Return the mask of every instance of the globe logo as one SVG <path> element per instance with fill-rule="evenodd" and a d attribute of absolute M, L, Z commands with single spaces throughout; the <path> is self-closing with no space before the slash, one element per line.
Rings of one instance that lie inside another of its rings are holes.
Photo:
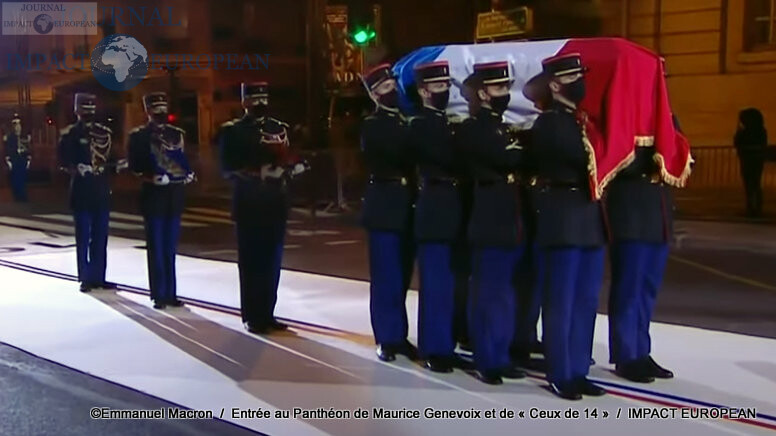
<path fill-rule="evenodd" d="M 120 34 L 114 34 L 106 37 L 97 44 L 91 54 L 91 63 L 93 76 L 105 87 L 114 91 L 126 91 L 138 85 L 146 76 L 148 72 L 148 53 L 144 46 L 131 36 Z"/>
<path fill-rule="evenodd" d="M 48 34 L 53 29 L 54 25 L 52 17 L 46 14 L 39 14 L 33 21 L 33 26 L 36 32 L 40 34 Z"/>

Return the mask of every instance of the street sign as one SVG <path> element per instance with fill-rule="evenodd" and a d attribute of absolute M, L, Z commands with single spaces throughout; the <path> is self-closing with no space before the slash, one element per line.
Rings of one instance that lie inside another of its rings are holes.
<path fill-rule="evenodd" d="M 521 35 L 531 32 L 533 25 L 533 11 L 527 7 L 520 7 L 514 9 L 502 11 L 496 11 L 478 14 L 477 21 L 476 36 L 477 40 L 509 36 Z"/>

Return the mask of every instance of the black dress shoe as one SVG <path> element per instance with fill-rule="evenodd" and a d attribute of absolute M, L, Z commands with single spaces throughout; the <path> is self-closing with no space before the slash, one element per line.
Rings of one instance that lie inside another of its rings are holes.
<path fill-rule="evenodd" d="M 92 286 L 89 284 L 85 283 L 81 283 L 80 288 L 80 292 L 84 293 L 88 293 L 92 291 Z"/>
<path fill-rule="evenodd" d="M 100 284 L 95 286 L 96 288 L 106 290 L 114 290 L 118 289 L 118 285 L 116 283 L 108 282 L 104 282 Z"/>
<path fill-rule="evenodd" d="M 467 352 L 472 353 L 473 351 L 472 345 L 468 339 L 458 340 L 458 346 L 462 351 L 466 351 Z"/>
<path fill-rule="evenodd" d="M 479 380 L 484 383 L 491 385 L 499 385 L 503 384 L 502 377 L 498 371 L 482 371 L 476 370 L 474 376 Z"/>
<path fill-rule="evenodd" d="M 544 346 L 542 342 L 538 341 L 533 343 L 532 342 L 530 352 L 534 354 L 544 354 Z"/>
<path fill-rule="evenodd" d="M 502 378 L 513 379 L 522 379 L 526 377 L 526 373 L 522 370 L 516 367 L 508 367 L 500 371 Z"/>
<path fill-rule="evenodd" d="M 269 327 L 274 330 L 280 331 L 284 331 L 288 329 L 290 327 L 286 324 L 281 322 L 276 319 L 274 319 L 269 323 Z"/>
<path fill-rule="evenodd" d="M 669 379 L 674 378 L 674 373 L 671 371 L 658 365 L 650 355 L 646 359 L 646 365 L 651 371 L 650 373 L 653 377 L 661 379 Z"/>
<path fill-rule="evenodd" d="M 169 300 L 165 302 L 166 305 L 172 307 L 181 307 L 185 305 L 185 303 L 177 298 L 173 300 Z"/>
<path fill-rule="evenodd" d="M 376 354 L 378 358 L 382 361 L 387 362 L 395 361 L 396 357 L 396 350 L 394 346 L 389 345 L 379 344 L 376 350 Z"/>
<path fill-rule="evenodd" d="M 591 396 L 599 397 L 604 395 L 607 393 L 606 390 L 588 380 L 585 376 L 577 380 L 576 385 L 577 391 L 584 395 Z"/>
<path fill-rule="evenodd" d="M 405 340 L 405 342 L 397 347 L 396 347 L 395 351 L 397 354 L 401 354 L 405 356 L 411 360 L 416 360 L 418 357 L 418 353 L 417 348 L 408 341 Z"/>
<path fill-rule="evenodd" d="M 262 335 L 270 332 L 270 328 L 268 326 L 256 323 L 250 322 L 244 322 L 243 324 L 245 329 L 250 333 Z"/>
<path fill-rule="evenodd" d="M 153 308 L 155 309 L 162 310 L 166 308 L 166 304 L 160 301 L 154 301 L 154 302 Z"/>
<path fill-rule="evenodd" d="M 432 356 L 427 359 L 424 366 L 433 372 L 442 373 L 449 373 L 453 372 L 452 359 L 447 357 L 441 356 Z"/>
<path fill-rule="evenodd" d="M 550 383 L 549 388 L 550 392 L 560 398 L 574 401 L 582 399 L 582 395 L 576 388 L 573 383 Z"/>
<path fill-rule="evenodd" d="M 623 364 L 616 364 L 615 374 L 627 380 L 637 383 L 652 383 L 655 379 L 649 368 L 647 368 L 643 361 L 634 361 Z"/>

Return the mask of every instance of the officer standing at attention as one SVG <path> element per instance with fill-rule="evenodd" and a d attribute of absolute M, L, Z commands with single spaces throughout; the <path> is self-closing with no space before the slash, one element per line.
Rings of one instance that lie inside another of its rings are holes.
<path fill-rule="evenodd" d="M 115 284 L 105 282 L 107 249 L 111 195 L 109 173 L 118 172 L 128 166 L 126 160 L 117 160 L 112 149 L 111 129 L 95 121 L 96 113 L 96 96 L 88 93 L 75 93 L 74 104 L 77 122 L 66 127 L 60 133 L 58 152 L 61 167 L 71 175 L 70 194 L 70 205 L 74 215 L 77 252 L 78 275 L 82 292 L 88 292 L 94 289 L 115 289 Z"/>
<path fill-rule="evenodd" d="M 654 137 L 640 137 L 635 140 L 637 146 L 633 162 L 618 174 L 609 186 L 605 202 L 612 239 L 610 250 L 611 270 L 612 278 L 608 308 L 609 318 L 610 363 L 615 364 L 615 373 L 632 382 L 649 383 L 657 378 L 666 379 L 674 378 L 673 372 L 658 365 L 650 355 L 651 343 L 649 328 L 658 292 L 662 282 L 669 251 L 669 244 L 673 236 L 673 200 L 670 188 L 661 181 L 659 168 L 655 159 Z M 677 116 L 671 114 L 675 129 L 680 132 Z M 661 59 L 661 67 L 666 78 L 665 59 Z"/>
<path fill-rule="evenodd" d="M 415 236 L 418 243 L 418 256 L 420 279 L 418 329 L 420 354 L 426 361 L 426 367 L 435 372 L 451 372 L 456 364 L 455 345 L 453 330 L 455 290 L 453 244 L 459 235 L 462 219 L 462 210 L 457 176 L 460 171 L 460 159 L 455 150 L 453 132 L 446 113 L 450 92 L 449 63 L 442 61 L 415 66 L 415 80 L 423 105 L 419 116 L 412 119 L 410 126 L 411 139 L 422 179 L 415 214 Z"/>
<path fill-rule="evenodd" d="M 3 141 L 5 145 L 6 157 L 6 161 L 10 174 L 10 182 L 14 199 L 17 202 L 27 202 L 27 173 L 30 165 L 31 157 L 30 151 L 31 139 L 31 134 L 23 134 L 21 119 L 16 113 L 11 121 L 12 129 L 12 133 L 3 136 Z"/>
<path fill-rule="evenodd" d="M 167 95 L 163 92 L 155 92 L 143 96 L 144 109 L 148 117 L 148 123 L 132 130 L 129 135 L 129 164 L 132 172 L 141 178 L 140 207 L 145 223 L 149 279 L 151 298 L 156 309 L 163 309 L 167 306 L 179 307 L 184 303 L 177 298 L 176 285 L 175 259 L 180 231 L 181 217 L 184 207 L 184 185 L 194 181 L 194 176 L 184 152 L 184 130 L 168 124 L 168 106 Z"/>
<path fill-rule="evenodd" d="M 598 296 L 603 278 L 604 247 L 606 239 L 602 208 L 599 201 L 593 201 L 589 178 L 595 163 L 594 151 L 586 137 L 588 124 L 577 117 L 585 115 L 576 107 L 585 96 L 584 71 L 579 54 L 569 54 L 546 59 L 543 63 L 543 73 L 530 81 L 524 90 L 528 98 L 536 100 L 530 93 L 533 87 L 549 87 L 553 100 L 534 123 L 532 140 L 528 146 L 527 157 L 535 177 L 536 241 L 544 290 L 543 313 L 543 341 L 547 367 L 547 379 L 554 394 L 564 399 L 579 400 L 584 395 L 600 396 L 606 392 L 588 380 Z"/>
<path fill-rule="evenodd" d="M 411 358 L 415 358 L 415 348 L 407 341 L 408 327 L 406 300 L 414 259 L 412 223 L 413 201 L 415 193 L 414 166 L 408 127 L 398 109 L 399 96 L 396 81 L 389 64 L 383 64 L 375 67 L 362 76 L 366 89 L 376 105 L 376 111 L 363 121 L 361 144 L 366 166 L 371 175 L 366 189 L 361 221 L 369 234 L 370 292 L 370 308 L 371 322 L 377 345 L 376 354 L 381 361 L 394 361 L 396 354 L 403 354 Z"/>
<path fill-rule="evenodd" d="M 269 100 L 268 84 L 263 82 L 241 84 L 241 100 L 245 112 L 243 117 L 228 122 L 222 125 L 219 137 L 222 171 L 233 182 L 233 198 L 232 215 L 235 223 L 238 246 L 238 263 L 240 282 L 241 312 L 245 328 L 251 333 L 262 334 L 285 330 L 289 327 L 275 318 L 274 311 L 276 304 L 288 212 L 287 179 L 306 171 L 306 166 L 302 161 L 293 159 L 288 149 L 287 124 L 268 116 Z"/>
<path fill-rule="evenodd" d="M 466 120 L 461 128 L 461 141 L 474 185 L 473 205 L 468 225 L 468 235 L 472 250 L 472 285 L 470 290 L 469 319 L 477 379 L 488 384 L 502 384 L 502 378 L 522 378 L 526 374 L 513 366 L 508 352 L 513 338 L 516 311 L 513 278 L 523 253 L 524 231 L 517 179 L 522 161 L 522 147 L 515 141 L 511 141 L 501 120 L 510 100 L 510 79 L 508 62 L 474 64 L 474 87 L 481 106 L 475 117 Z"/>

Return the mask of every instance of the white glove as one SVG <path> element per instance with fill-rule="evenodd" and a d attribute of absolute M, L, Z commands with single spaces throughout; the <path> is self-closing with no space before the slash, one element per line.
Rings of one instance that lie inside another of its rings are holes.
<path fill-rule="evenodd" d="M 273 165 L 265 165 L 261 167 L 261 179 L 272 178 L 276 179 L 280 178 L 284 175 L 285 171 L 282 167 L 277 167 Z"/>
<path fill-rule="evenodd" d="M 11 170 L 13 169 L 13 165 L 10 159 L 11 158 L 6 158 L 6 163 L 10 171 Z"/>
<path fill-rule="evenodd" d="M 298 163 L 292 168 L 291 173 L 292 176 L 296 176 L 305 172 L 308 170 L 308 166 L 304 163 Z"/>
<path fill-rule="evenodd" d="M 195 174 L 192 172 L 191 172 L 187 174 L 185 180 L 184 179 L 184 184 L 188 184 L 194 182 L 195 178 Z"/>
<path fill-rule="evenodd" d="M 29 169 L 31 163 L 31 159 L 29 157 L 26 162 L 26 169 Z"/>
<path fill-rule="evenodd" d="M 77 165 L 77 169 L 80 175 L 83 177 L 88 173 L 94 173 L 94 171 L 91 165 L 88 165 L 80 163 Z"/>
<path fill-rule="evenodd" d="M 153 181 L 154 185 L 161 186 L 167 185 L 171 182 L 167 174 L 163 174 L 165 175 L 156 175 L 153 177 Z"/>
<path fill-rule="evenodd" d="M 129 163 L 127 159 L 121 159 L 117 162 L 116 166 L 116 170 L 117 174 L 118 172 L 123 170 L 129 168 Z"/>

